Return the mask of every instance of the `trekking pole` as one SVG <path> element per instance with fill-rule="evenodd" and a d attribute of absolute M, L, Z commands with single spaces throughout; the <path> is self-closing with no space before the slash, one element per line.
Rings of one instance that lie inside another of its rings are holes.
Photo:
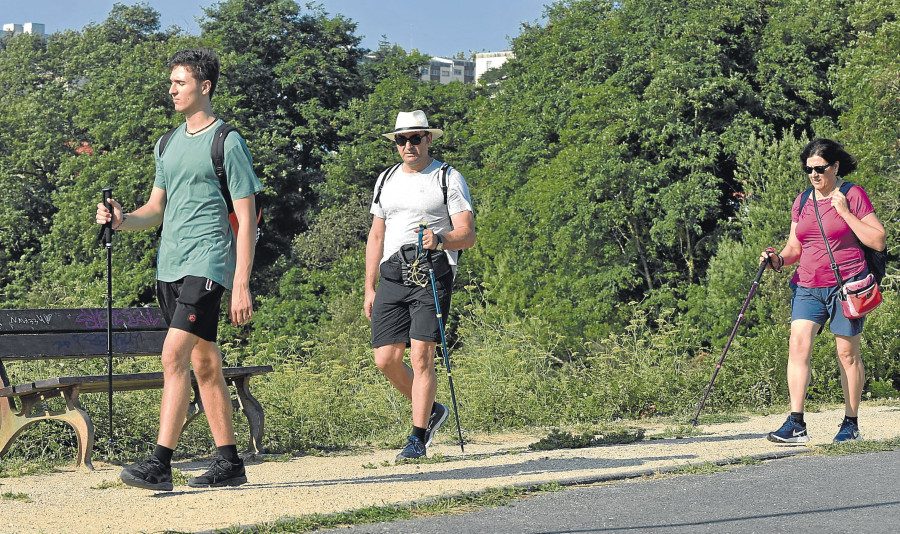
<path fill-rule="evenodd" d="M 108 459 L 112 456 L 113 440 L 113 387 L 112 383 L 113 367 L 112 336 L 112 239 L 112 219 L 103 226 L 102 240 L 105 245 L 107 262 L 107 343 L 108 365 L 108 394 L 109 426 Z M 112 213 L 113 209 L 109 201 L 112 196 L 112 187 L 102 188 L 103 202 L 104 206 Z"/>
<path fill-rule="evenodd" d="M 436 317 L 438 322 L 442 345 L 443 357 L 448 376 L 448 380 L 458 433 L 461 452 L 464 452 L 463 438 L 461 432 L 457 401 L 456 399 L 448 348 L 445 336 L 440 304 L 436 287 L 436 282 L 433 268 L 429 269 L 430 278 L 436 309 Z M 419 242 L 419 249 L 422 250 L 422 239 L 426 223 L 420 223 L 420 229 L 418 238 Z"/>
<path fill-rule="evenodd" d="M 730 336 L 726 344 L 721 357 L 716 367 L 711 380 L 699 405 L 694 418 L 691 422 L 692 426 L 697 426 L 699 415 L 713 386 L 715 380 L 721 368 L 728 351 L 751 300 L 756 291 L 762 275 L 768 265 L 771 261 L 767 254 L 776 252 L 772 247 L 766 248 L 767 259 L 760 264 L 758 271 L 752 284 L 749 293 L 744 302 L 737 320 L 733 328 Z"/>

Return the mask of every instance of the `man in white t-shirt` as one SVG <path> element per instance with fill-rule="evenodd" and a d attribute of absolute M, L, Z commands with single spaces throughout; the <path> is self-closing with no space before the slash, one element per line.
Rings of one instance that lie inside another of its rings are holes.
<path fill-rule="evenodd" d="M 375 197 L 371 209 L 373 220 L 367 243 L 364 311 L 371 322 L 375 363 L 395 387 L 412 402 L 413 430 L 397 459 L 401 461 L 424 457 L 435 433 L 447 418 L 448 407 L 435 402 L 437 383 L 434 361 L 435 350 L 441 334 L 427 269 L 434 269 L 438 297 L 443 318 L 447 315 L 459 251 L 474 246 L 476 235 L 472 203 L 466 182 L 460 173 L 431 157 L 429 151 L 432 141 L 442 136 L 442 130 L 430 127 L 423 110 L 398 113 L 394 131 L 382 135 L 396 142 L 402 163 L 383 172 L 376 181 Z M 418 274 L 414 264 L 417 257 L 427 259 Z M 405 348 L 410 346 L 410 366 L 404 362 Z M 417 250 L 421 232 L 422 250 Z M 427 227 L 420 231 L 423 221 Z"/>

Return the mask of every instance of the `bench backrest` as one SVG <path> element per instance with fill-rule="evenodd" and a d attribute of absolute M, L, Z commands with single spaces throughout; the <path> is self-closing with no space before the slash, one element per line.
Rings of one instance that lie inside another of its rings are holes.
<path fill-rule="evenodd" d="M 9 383 L 2 361 L 101 357 L 107 355 L 107 310 L 93 308 L 70 309 L 0 310 L 0 379 L 5 387 Z M 168 327 L 159 308 L 115 308 L 112 313 L 113 321 L 112 349 L 114 354 L 125 355 L 160 355 Z"/>

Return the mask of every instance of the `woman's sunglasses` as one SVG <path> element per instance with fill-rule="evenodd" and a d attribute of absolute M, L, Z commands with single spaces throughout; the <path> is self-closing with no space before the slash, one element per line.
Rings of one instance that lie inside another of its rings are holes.
<path fill-rule="evenodd" d="M 803 165 L 802 168 L 803 172 L 807 174 L 812 174 L 814 170 L 817 174 L 824 174 L 825 170 L 834 164 L 829 164 L 825 165 L 811 166 Z"/>
<path fill-rule="evenodd" d="M 413 146 L 417 146 L 421 143 L 422 139 L 428 136 L 428 134 L 415 134 L 407 137 L 402 135 L 397 134 L 394 138 L 397 145 L 400 146 L 405 146 L 407 142 L 411 143 Z"/>

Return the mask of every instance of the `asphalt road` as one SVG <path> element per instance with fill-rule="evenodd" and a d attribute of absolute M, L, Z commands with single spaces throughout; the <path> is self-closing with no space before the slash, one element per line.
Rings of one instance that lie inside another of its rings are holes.
<path fill-rule="evenodd" d="M 781 459 L 707 475 L 686 475 L 666 479 L 625 481 L 613 484 L 571 488 L 518 501 L 510 505 L 464 514 L 357 526 L 336 530 L 342 533 L 441 533 L 553 533 L 642 532 L 667 534 L 708 532 L 723 533 L 841 533 L 845 532 L 900 533 L 900 451 L 842 456 L 806 456 Z"/>

